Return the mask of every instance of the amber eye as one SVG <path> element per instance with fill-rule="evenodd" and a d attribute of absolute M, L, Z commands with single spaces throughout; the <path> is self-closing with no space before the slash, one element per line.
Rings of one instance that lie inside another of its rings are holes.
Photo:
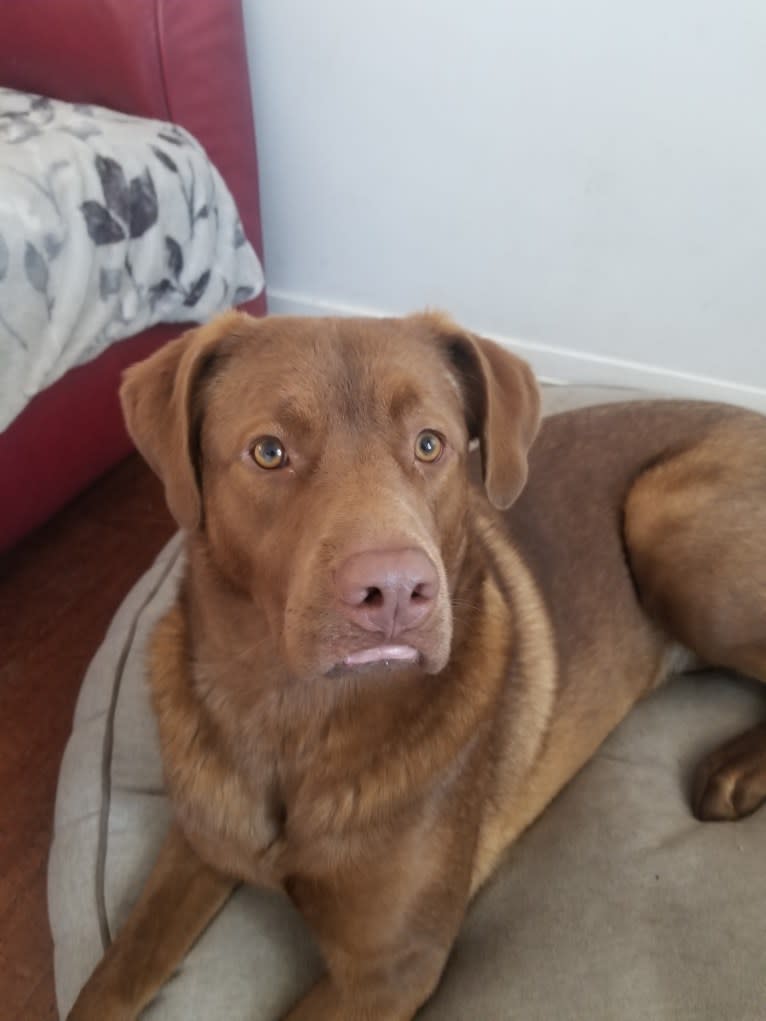
<path fill-rule="evenodd" d="M 421 461 L 428 463 L 436 462 L 442 454 L 444 447 L 444 443 L 440 436 L 429 430 L 425 430 L 419 434 L 415 447 L 415 453 L 417 458 Z"/>
<path fill-rule="evenodd" d="M 258 466 L 264 469 L 276 469 L 284 466 L 287 460 L 287 456 L 281 441 L 275 436 L 265 436 L 258 439 L 251 448 L 250 452 L 252 458 Z"/>

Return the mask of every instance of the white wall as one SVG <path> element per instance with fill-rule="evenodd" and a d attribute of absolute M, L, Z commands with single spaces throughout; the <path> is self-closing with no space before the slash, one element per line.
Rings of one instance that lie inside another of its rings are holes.
<path fill-rule="evenodd" d="M 381 0 L 244 0 L 259 145 L 267 275 L 272 311 L 408 311 L 428 305 L 442 306 L 470 327 L 516 342 L 542 374 L 560 378 L 628 382 L 733 399 L 766 409 L 766 4 L 759 0 Z"/>

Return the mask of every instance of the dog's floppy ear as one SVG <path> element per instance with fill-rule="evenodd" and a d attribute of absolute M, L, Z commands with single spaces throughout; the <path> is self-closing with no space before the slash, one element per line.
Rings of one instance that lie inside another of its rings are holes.
<path fill-rule="evenodd" d="M 250 318 L 241 313 L 228 313 L 197 329 L 188 331 L 143 361 L 131 366 L 124 372 L 119 394 L 127 429 L 139 451 L 164 484 L 167 506 L 180 526 L 190 531 L 198 527 L 203 516 L 193 433 L 195 385 L 222 340 L 242 327 Z"/>
<path fill-rule="evenodd" d="M 531 369 L 525 362 L 496 343 L 453 328 L 446 333 L 445 340 L 450 361 L 455 369 L 463 391 L 470 435 L 480 440 L 484 484 L 491 503 L 499 509 L 507 509 L 516 499 L 525 485 L 527 477 L 527 453 L 536 435 L 540 420 L 540 393 Z"/>

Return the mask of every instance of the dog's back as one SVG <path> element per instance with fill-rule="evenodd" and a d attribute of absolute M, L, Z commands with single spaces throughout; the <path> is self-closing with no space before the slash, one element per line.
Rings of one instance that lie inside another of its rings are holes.
<path fill-rule="evenodd" d="M 636 701 L 680 669 L 719 664 L 766 679 L 766 656 L 761 655 L 766 584 L 766 560 L 758 551 L 758 536 L 766 533 L 766 418 L 726 405 L 666 400 L 603 405 L 560 414 L 545 421 L 531 451 L 529 482 L 505 518 L 506 536 L 494 536 L 500 560 L 505 538 L 521 555 L 543 600 L 554 648 L 555 695 L 544 740 L 532 770 L 519 782 L 512 741 L 499 781 L 509 790 L 507 808 L 491 818 L 474 882 L 477 886 L 493 868 L 501 851 L 534 819 L 570 776 L 580 768 Z M 708 761 L 701 766 L 694 807 L 704 816 L 736 814 L 715 791 L 705 789 L 711 766 Z M 537 651 L 531 669 L 544 678 L 551 668 Z M 766 795 L 766 789 L 753 782 L 749 805 Z M 511 692 L 519 682 L 518 671 L 512 677 Z M 540 680 L 531 680 L 531 689 L 540 691 Z M 747 747 L 758 747 L 759 731 Z M 706 507 L 700 507 L 700 489 L 706 496 Z M 717 623 L 710 621 L 712 605 Z"/>

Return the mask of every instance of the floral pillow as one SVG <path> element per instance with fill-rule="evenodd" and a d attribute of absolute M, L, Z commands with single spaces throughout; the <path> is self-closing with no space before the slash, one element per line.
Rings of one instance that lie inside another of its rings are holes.
<path fill-rule="evenodd" d="M 0 88 L 0 430 L 4 429 L 31 398 L 75 365 L 96 357 L 107 346 L 159 322 L 203 321 L 222 310 L 253 298 L 263 289 L 263 273 L 255 252 L 244 235 L 233 197 L 199 143 L 187 132 L 175 125 L 128 116 L 95 106 L 74 105 Z"/>

